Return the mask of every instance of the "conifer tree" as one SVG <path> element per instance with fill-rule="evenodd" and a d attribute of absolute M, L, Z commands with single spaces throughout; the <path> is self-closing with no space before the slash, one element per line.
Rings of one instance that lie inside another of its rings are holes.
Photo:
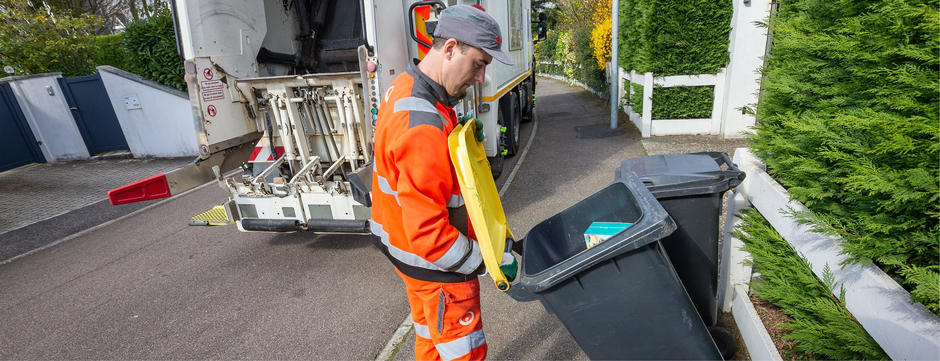
<path fill-rule="evenodd" d="M 940 151 L 940 70 L 940 19 L 937 1 L 890 0 L 859 2 L 848 0 L 780 0 L 780 9 L 770 22 L 773 38 L 758 114 L 759 123 L 750 143 L 767 163 L 770 173 L 813 212 L 801 219 L 815 225 L 818 230 L 840 236 L 850 262 L 876 263 L 912 291 L 913 301 L 921 302 L 937 314 L 940 295 L 938 256 L 940 252 L 940 192 L 938 162 Z"/>

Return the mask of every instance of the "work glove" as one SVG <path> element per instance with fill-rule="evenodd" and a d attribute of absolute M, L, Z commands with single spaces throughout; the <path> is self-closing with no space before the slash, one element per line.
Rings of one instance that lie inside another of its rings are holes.
<path fill-rule="evenodd" d="M 475 134 L 478 141 L 481 142 L 484 140 L 484 134 L 483 125 L 482 121 L 470 115 L 459 118 L 459 124 L 465 124 L 472 120 L 475 122 Z"/>
<path fill-rule="evenodd" d="M 500 264 L 500 269 L 506 277 L 509 282 L 514 281 L 517 275 L 518 271 L 518 263 L 515 257 L 510 250 L 503 254 L 502 260 Z"/>
<path fill-rule="evenodd" d="M 507 279 L 510 282 L 514 281 L 517 275 L 518 271 L 518 263 L 515 257 L 512 253 L 511 245 L 512 243 L 512 239 L 507 239 L 507 244 L 503 255 L 500 264 L 500 269 Z"/>
<path fill-rule="evenodd" d="M 509 282 L 513 282 L 518 272 L 518 263 L 515 258 L 511 251 L 509 251 L 504 253 L 500 265 L 500 269 Z M 479 275 L 484 276 L 488 274 L 485 266 L 482 262 L 478 268 L 474 273 Z"/>

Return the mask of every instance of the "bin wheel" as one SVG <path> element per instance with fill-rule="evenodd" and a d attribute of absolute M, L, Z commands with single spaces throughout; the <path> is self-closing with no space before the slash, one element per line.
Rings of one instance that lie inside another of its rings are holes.
<path fill-rule="evenodd" d="M 708 327 L 709 332 L 719 351 L 723 359 L 726 360 L 732 359 L 738 348 L 735 338 L 731 332 L 724 328 L 716 326 Z"/>

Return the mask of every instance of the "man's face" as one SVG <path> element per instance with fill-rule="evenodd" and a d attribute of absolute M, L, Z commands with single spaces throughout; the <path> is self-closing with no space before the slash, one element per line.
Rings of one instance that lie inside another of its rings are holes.
<path fill-rule="evenodd" d="M 461 99 L 466 96 L 468 88 L 476 82 L 482 83 L 484 79 L 485 71 L 486 66 L 492 61 L 492 56 L 480 49 L 470 46 L 460 47 L 455 40 L 451 39 L 444 45 L 445 58 L 442 75 L 443 84 L 448 94 L 457 98 Z"/>

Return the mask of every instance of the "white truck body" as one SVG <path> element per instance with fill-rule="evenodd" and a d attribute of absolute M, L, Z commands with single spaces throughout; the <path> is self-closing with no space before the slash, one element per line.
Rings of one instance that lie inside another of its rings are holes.
<path fill-rule="evenodd" d="M 394 78 L 404 71 L 409 61 L 424 57 L 416 38 L 431 42 L 425 31 L 426 24 L 434 24 L 437 11 L 456 4 L 480 5 L 501 24 L 505 51 L 515 63 L 511 67 L 495 61 L 487 67 L 484 83 L 474 86 L 454 108 L 458 116 L 474 115 L 484 123 L 486 153 L 497 166 L 518 147 L 519 121 L 531 119 L 534 88 L 533 56 L 529 2 L 524 0 L 436 1 L 391 0 L 330 1 L 234 0 L 171 0 L 201 156 L 193 165 L 165 174 L 169 192 L 175 194 L 215 177 L 230 194 L 225 213 L 243 231 L 278 231 L 311 230 L 331 232 L 365 232 L 369 216 L 373 126 L 380 98 Z M 241 165 L 241 174 L 221 176 Z"/>

